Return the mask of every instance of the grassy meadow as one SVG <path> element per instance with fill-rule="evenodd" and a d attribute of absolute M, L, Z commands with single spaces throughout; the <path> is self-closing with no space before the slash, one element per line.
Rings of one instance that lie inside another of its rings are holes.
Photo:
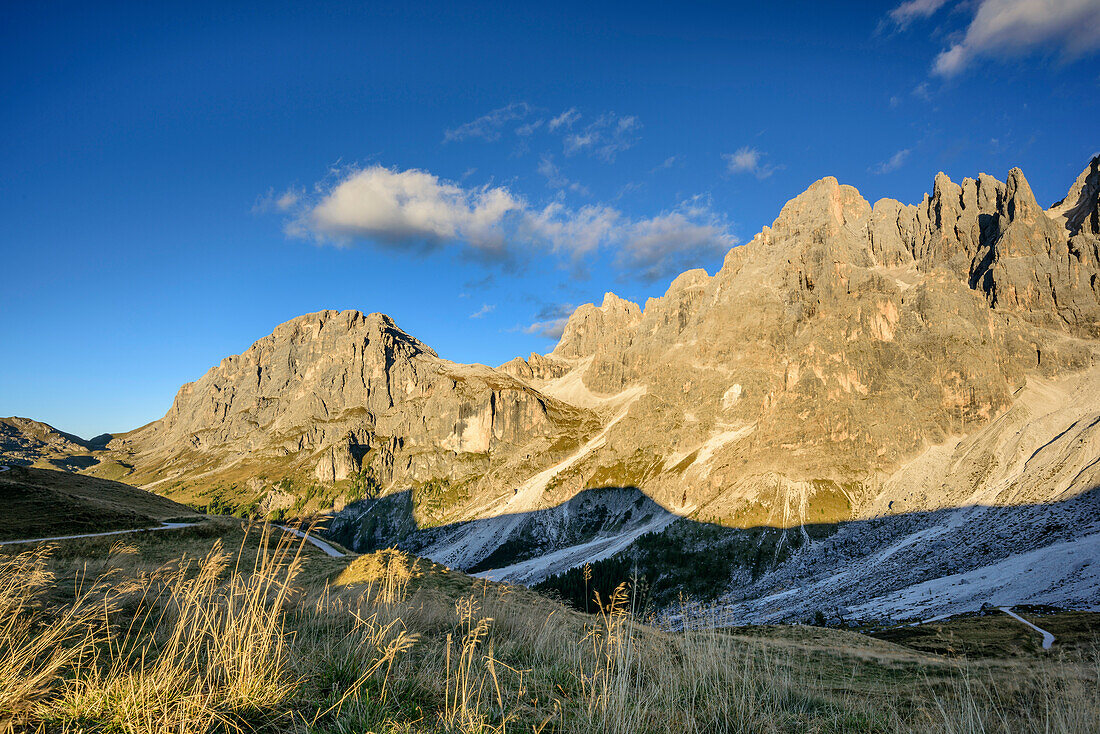
<path fill-rule="evenodd" d="M 584 614 L 525 587 L 482 581 L 394 550 L 334 559 L 282 531 L 219 517 L 194 527 L 153 533 L 0 548 L 0 732 L 301 732 L 343 734 L 374 732 L 1091 732 L 1100 731 L 1100 661 L 1094 636 L 1080 635 L 1070 650 L 1025 654 L 956 656 L 930 642 L 920 648 L 840 630 L 798 626 L 673 633 L 644 625 L 632 616 L 633 591 L 624 583 Z M 976 638 L 986 634 L 978 621 L 953 634 Z"/>

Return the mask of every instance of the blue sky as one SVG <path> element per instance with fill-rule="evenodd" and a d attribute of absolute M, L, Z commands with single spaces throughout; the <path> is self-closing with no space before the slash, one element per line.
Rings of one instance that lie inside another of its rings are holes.
<path fill-rule="evenodd" d="M 30 416 L 84 436 L 127 430 L 164 415 L 178 387 L 298 314 L 329 308 L 385 312 L 448 359 L 496 364 L 522 353 L 551 350 L 563 313 L 610 290 L 639 301 L 663 293 L 673 275 L 690 266 L 715 271 L 725 251 L 773 221 L 783 203 L 826 174 L 856 186 L 866 197 L 918 202 L 940 169 L 955 178 L 1021 166 L 1044 205 L 1060 198 L 1100 144 L 1100 0 L 913 0 L 900 5 L 868 3 L 424 3 L 8 3 L 0 16 L 0 249 L 3 260 L 0 414 Z"/>

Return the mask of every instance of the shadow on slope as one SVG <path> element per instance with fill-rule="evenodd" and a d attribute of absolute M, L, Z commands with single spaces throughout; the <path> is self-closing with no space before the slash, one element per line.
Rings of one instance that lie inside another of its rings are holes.
<path fill-rule="evenodd" d="M 677 515 L 632 486 L 586 489 L 561 505 L 524 513 L 489 517 L 434 527 L 422 527 L 415 521 L 412 495 L 407 491 L 353 504 L 331 519 L 328 535 L 347 546 L 364 552 L 393 545 L 452 567 L 496 579 L 551 589 L 582 610 L 596 589 L 605 597 L 619 583 L 635 575 L 655 607 L 673 606 L 683 594 L 696 600 L 709 600 L 731 591 L 740 599 L 789 595 L 814 585 L 820 595 L 833 595 L 833 608 L 861 595 L 880 594 L 1004 561 L 1017 554 L 1073 541 L 1100 530 L 1100 488 L 1094 487 L 1072 499 L 1046 504 L 1003 506 L 980 505 L 896 514 L 877 518 L 780 527 L 764 524 L 738 529 Z M 581 567 L 590 563 L 591 578 L 586 580 Z M 1088 557 L 1073 563 L 1091 563 Z"/>

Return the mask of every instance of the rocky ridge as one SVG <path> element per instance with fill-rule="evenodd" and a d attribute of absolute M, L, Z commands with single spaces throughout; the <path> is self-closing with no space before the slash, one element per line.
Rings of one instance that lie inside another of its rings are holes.
<path fill-rule="evenodd" d="M 0 419 L 0 465 L 31 466 L 72 469 L 96 463 L 91 455 L 92 451 L 103 448 L 111 437 L 106 434 L 88 440 L 60 431 L 47 423 L 14 416 Z"/>

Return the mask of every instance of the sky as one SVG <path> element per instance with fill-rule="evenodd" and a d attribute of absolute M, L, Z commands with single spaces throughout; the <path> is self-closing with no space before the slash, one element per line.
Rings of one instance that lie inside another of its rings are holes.
<path fill-rule="evenodd" d="M 324 309 L 380 311 L 449 360 L 497 365 L 517 355 L 550 351 L 571 308 L 613 292 L 643 304 L 689 267 L 717 271 L 725 253 L 772 222 L 785 202 L 825 175 L 857 187 L 866 198 L 918 203 L 939 170 L 956 180 L 985 171 L 1001 179 L 1019 165 L 1044 206 L 1061 198 L 1100 143 L 1100 0 L 913 0 L 903 3 L 625 3 L 52 3 L 6 3 L 0 13 L 0 414 L 31 417 L 85 437 L 132 429 L 164 415 L 179 387 L 295 316 Z"/>

